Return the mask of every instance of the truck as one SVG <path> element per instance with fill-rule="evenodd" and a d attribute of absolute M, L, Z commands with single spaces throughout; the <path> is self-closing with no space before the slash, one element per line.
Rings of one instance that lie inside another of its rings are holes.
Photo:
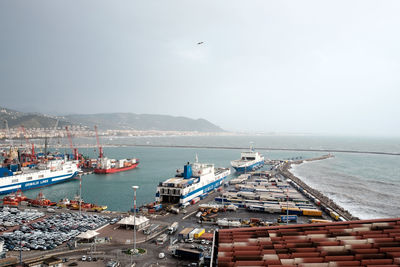
<path fill-rule="evenodd" d="M 179 225 L 179 223 L 177 222 L 175 222 L 171 224 L 168 229 L 168 234 L 173 234 L 178 229 Z"/>
<path fill-rule="evenodd" d="M 179 214 L 179 209 L 174 207 L 171 207 L 170 211 L 173 213 L 178 214 Z"/>
<path fill-rule="evenodd" d="M 185 228 L 179 233 L 178 237 L 180 240 L 184 240 L 189 238 L 189 234 L 192 230 L 193 232 L 193 228 Z"/>
<path fill-rule="evenodd" d="M 166 242 L 168 239 L 168 235 L 166 234 L 161 234 L 157 239 L 156 241 L 157 245 L 163 245 L 165 241 Z"/>
<path fill-rule="evenodd" d="M 193 198 L 190 202 L 190 204 L 194 205 L 195 204 L 200 201 L 200 197 L 197 197 Z"/>
<path fill-rule="evenodd" d="M 162 209 L 162 204 L 156 204 L 158 205 L 154 205 L 154 207 L 153 207 L 155 211 L 158 211 Z"/>
<path fill-rule="evenodd" d="M 198 261 L 203 257 L 203 253 L 199 251 L 191 249 L 181 248 L 177 248 L 179 249 L 175 249 L 174 253 L 174 257 L 175 256 L 182 259 L 193 260 Z"/>
<path fill-rule="evenodd" d="M 186 202 L 182 204 L 181 207 L 183 209 L 184 209 L 189 206 L 190 206 L 190 203 L 188 202 Z"/>
<path fill-rule="evenodd" d="M 287 220 L 289 222 L 297 222 L 297 215 L 281 215 L 279 219 L 278 218 L 278 222 L 285 222 L 286 224 Z"/>
<path fill-rule="evenodd" d="M 155 231 L 160 225 L 156 224 L 151 224 L 148 228 L 144 229 L 143 232 L 145 235 L 149 235 Z"/>

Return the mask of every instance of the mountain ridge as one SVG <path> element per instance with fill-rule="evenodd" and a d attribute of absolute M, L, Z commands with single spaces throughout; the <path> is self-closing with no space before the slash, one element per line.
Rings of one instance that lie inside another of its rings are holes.
<path fill-rule="evenodd" d="M 22 125 L 26 128 L 51 128 L 55 126 L 57 119 L 59 127 L 63 127 L 67 125 L 79 125 L 93 129 L 94 125 L 98 125 L 99 129 L 108 130 L 148 130 L 171 131 L 187 131 L 210 132 L 225 132 L 225 130 L 203 118 L 195 119 L 182 116 L 176 116 L 157 114 L 138 114 L 125 112 L 87 114 L 72 114 L 61 116 L 55 116 L 34 112 L 22 112 L 0 106 L 0 119 L 2 122 L 6 120 L 10 128 L 19 127 Z M 4 128 L 4 122 L 0 128 Z"/>
<path fill-rule="evenodd" d="M 198 119 L 192 119 L 187 117 L 156 114 L 119 113 L 98 113 L 96 114 L 81 114 L 65 115 L 64 118 L 73 123 L 86 125 L 90 127 L 97 125 L 102 129 L 109 128 L 124 130 L 154 130 L 177 131 L 188 131 L 211 132 L 224 132 L 223 129 L 202 118 Z"/>

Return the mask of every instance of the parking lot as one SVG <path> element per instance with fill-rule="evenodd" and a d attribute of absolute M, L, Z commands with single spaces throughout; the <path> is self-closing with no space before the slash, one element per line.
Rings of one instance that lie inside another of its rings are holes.
<path fill-rule="evenodd" d="M 30 209 L 23 211 L 16 209 L 11 210 L 5 206 L 2 210 L 3 222 L 14 222 L 20 225 L 3 233 L 0 238 L 4 241 L 5 251 L 17 251 L 21 250 L 25 251 L 36 250 L 52 250 L 64 244 L 70 245 L 67 242 L 79 235 L 81 233 L 90 230 L 94 230 L 109 223 L 110 218 L 106 216 L 94 214 L 82 214 L 81 217 L 78 213 L 66 212 L 62 212 L 45 217 L 45 213 Z"/>

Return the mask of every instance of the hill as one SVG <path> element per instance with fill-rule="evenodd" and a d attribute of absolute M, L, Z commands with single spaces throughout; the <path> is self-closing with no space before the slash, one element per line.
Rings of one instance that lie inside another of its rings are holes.
<path fill-rule="evenodd" d="M 5 127 L 4 122 L 6 119 L 10 128 L 19 127 L 22 125 L 26 128 L 51 128 L 55 126 L 57 119 L 59 120 L 58 126 L 63 127 L 66 125 L 78 125 L 85 126 L 91 129 L 96 125 L 101 129 L 106 130 L 110 129 L 121 130 L 148 130 L 171 131 L 187 131 L 210 132 L 223 132 L 224 130 L 208 121 L 204 119 L 193 119 L 185 117 L 177 117 L 166 115 L 143 114 L 123 113 L 86 114 L 68 115 L 61 117 L 54 116 L 37 113 L 25 113 L 6 108 L 0 107 L 0 129 Z"/>
<path fill-rule="evenodd" d="M 188 131 L 211 132 L 223 132 L 224 130 L 208 121 L 204 119 L 192 119 L 185 117 L 178 117 L 166 115 L 143 114 L 125 113 L 106 113 L 102 114 L 95 114 L 85 115 L 87 114 L 70 115 L 64 116 L 64 118 L 74 124 L 79 124 L 87 126 L 91 128 L 95 125 L 102 129 L 136 130 L 150 130 L 173 131 Z"/>
<path fill-rule="evenodd" d="M 10 128 L 20 127 L 22 124 L 26 128 L 51 128 L 55 126 L 57 119 L 59 119 L 58 126 L 63 127 L 61 126 L 70 125 L 70 123 L 66 121 L 55 116 L 50 116 L 37 113 L 25 113 L 6 108 L 0 107 L 0 120 L 1 124 L 0 128 L 4 128 L 4 120 L 7 120 L 8 124 Z"/>

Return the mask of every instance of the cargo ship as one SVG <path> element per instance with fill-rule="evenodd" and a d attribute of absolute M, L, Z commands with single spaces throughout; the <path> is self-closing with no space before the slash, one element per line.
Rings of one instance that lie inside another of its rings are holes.
<path fill-rule="evenodd" d="M 96 163 L 96 167 L 94 169 L 94 173 L 99 174 L 110 174 L 118 172 L 125 171 L 133 169 L 137 167 L 139 163 L 139 160 L 135 158 L 131 159 L 122 159 L 118 160 L 114 159 L 108 159 L 106 156 L 105 158 L 103 152 L 103 148 L 100 144 L 97 126 L 94 126 L 95 129 L 97 144 L 99 150 L 99 154 L 98 159 Z"/>
<path fill-rule="evenodd" d="M 177 170 L 176 176 L 158 184 L 156 195 L 156 201 L 162 203 L 171 203 L 183 205 L 194 199 L 200 198 L 215 189 L 220 187 L 223 183 L 224 179 L 230 174 L 230 168 L 215 168 L 213 164 L 198 163 L 196 159 L 196 162 L 191 164 L 188 162 L 184 167 L 184 169 Z"/>
<path fill-rule="evenodd" d="M 259 152 L 255 152 L 253 148 L 251 147 L 250 146 L 250 151 L 246 151 L 241 153 L 241 157 L 240 159 L 231 161 L 231 165 L 236 171 L 237 172 L 243 172 L 252 171 L 256 169 L 261 168 L 265 163 L 264 158 Z"/>
<path fill-rule="evenodd" d="M 76 161 L 60 160 L 50 160 L 50 161 L 39 163 L 32 167 L 23 167 L 17 162 L 9 162 L 6 164 L 0 166 L 0 194 L 5 194 L 19 190 L 26 190 L 46 186 L 57 183 L 68 181 L 77 175 L 80 170 L 78 169 Z"/>
<path fill-rule="evenodd" d="M 98 159 L 96 168 L 94 168 L 94 173 L 99 174 L 109 174 L 133 169 L 137 167 L 139 163 L 138 159 L 123 159 L 117 160 L 113 159 L 109 159 L 105 157 L 103 157 Z"/>

